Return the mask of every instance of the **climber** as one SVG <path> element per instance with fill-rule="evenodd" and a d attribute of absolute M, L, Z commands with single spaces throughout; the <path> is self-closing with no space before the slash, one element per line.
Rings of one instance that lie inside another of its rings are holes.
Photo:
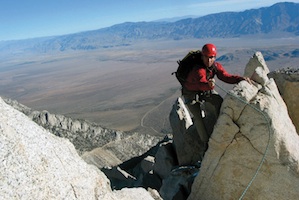
<path fill-rule="evenodd" d="M 182 94 L 185 100 L 186 104 L 193 116 L 193 121 L 197 131 L 200 137 L 202 150 L 200 153 L 201 158 L 203 158 L 204 154 L 208 147 L 208 141 L 219 114 L 221 105 L 223 100 L 221 96 L 214 90 L 215 85 L 215 81 L 214 76 L 226 83 L 233 84 L 239 83 L 240 81 L 245 80 L 251 83 L 250 78 L 236 75 L 229 74 L 223 67 L 220 63 L 215 61 L 216 60 L 217 50 L 215 44 L 206 44 L 202 47 L 201 56 L 201 62 L 195 64 L 191 71 L 187 76 L 186 80 L 182 89 Z"/>

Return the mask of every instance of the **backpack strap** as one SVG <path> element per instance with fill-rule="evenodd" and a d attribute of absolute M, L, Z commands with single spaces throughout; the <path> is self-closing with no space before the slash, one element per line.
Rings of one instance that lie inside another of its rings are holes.
<path fill-rule="evenodd" d="M 210 79 L 210 75 L 209 71 L 211 71 L 215 74 L 217 74 L 217 70 L 218 72 L 217 68 L 217 64 L 218 63 L 214 62 L 210 69 L 206 68 L 206 72 L 207 78 L 206 76 L 207 80 Z"/>

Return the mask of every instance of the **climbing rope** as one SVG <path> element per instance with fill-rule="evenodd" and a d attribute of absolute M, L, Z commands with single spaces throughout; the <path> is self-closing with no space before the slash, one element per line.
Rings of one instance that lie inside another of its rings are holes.
<path fill-rule="evenodd" d="M 237 99 L 243 103 L 249 106 L 249 107 L 262 114 L 265 119 L 267 123 L 267 125 L 269 132 L 269 136 L 266 148 L 263 156 L 259 164 L 255 173 L 251 179 L 247 186 L 244 190 L 242 194 L 239 199 L 240 200 L 242 200 L 248 190 L 257 176 L 265 160 L 267 152 L 268 152 L 269 147 L 271 138 L 271 134 L 270 121 L 266 114 L 261 110 L 255 107 L 248 102 L 242 99 L 236 95 L 233 95 L 235 94 L 229 92 L 217 84 L 214 84 L 224 92 L 229 95 Z"/>

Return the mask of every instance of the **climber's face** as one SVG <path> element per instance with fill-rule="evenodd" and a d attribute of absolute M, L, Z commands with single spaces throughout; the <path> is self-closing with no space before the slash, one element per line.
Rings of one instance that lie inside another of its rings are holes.
<path fill-rule="evenodd" d="M 203 59 L 203 61 L 206 67 L 211 67 L 215 61 L 216 60 L 216 56 L 205 56 L 204 54 Z"/>

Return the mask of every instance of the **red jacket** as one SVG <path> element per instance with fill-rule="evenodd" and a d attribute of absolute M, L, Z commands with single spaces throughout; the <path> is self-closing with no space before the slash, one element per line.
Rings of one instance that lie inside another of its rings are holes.
<path fill-rule="evenodd" d="M 185 88 L 190 91 L 205 91 L 212 90 L 215 88 L 208 85 L 207 73 L 211 74 L 209 76 L 210 78 L 214 78 L 215 74 L 221 81 L 231 84 L 235 84 L 245 79 L 243 77 L 236 75 L 232 75 L 227 72 L 220 63 L 216 62 L 214 64 L 216 68 L 216 70 L 210 70 L 208 69 L 204 66 L 200 66 L 194 67 L 190 73 L 189 74 L 185 83 Z"/>

